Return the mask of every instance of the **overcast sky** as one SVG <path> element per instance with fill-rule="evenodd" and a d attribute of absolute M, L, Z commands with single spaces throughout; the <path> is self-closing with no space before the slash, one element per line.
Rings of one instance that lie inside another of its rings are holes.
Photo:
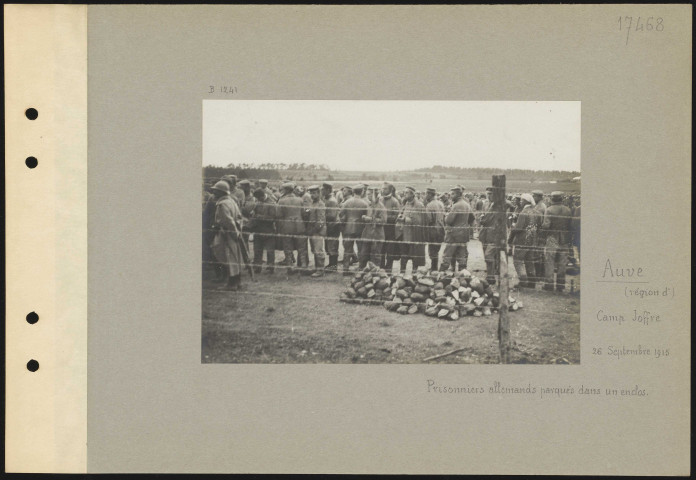
<path fill-rule="evenodd" d="M 482 167 L 580 171 L 580 102 L 538 102 L 398 101 L 279 101 L 203 100 L 203 165 L 225 166 L 231 163 L 291 163 L 326 164 L 332 169 L 362 171 L 409 170 L 437 165 L 468 167 Z"/>

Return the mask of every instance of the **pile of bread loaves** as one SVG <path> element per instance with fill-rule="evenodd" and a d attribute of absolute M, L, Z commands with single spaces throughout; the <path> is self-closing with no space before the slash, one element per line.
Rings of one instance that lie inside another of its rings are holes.
<path fill-rule="evenodd" d="M 347 303 L 370 304 L 383 304 L 388 310 L 403 314 L 423 313 L 430 316 L 448 320 L 456 320 L 463 316 L 488 316 L 498 311 L 500 304 L 499 293 L 494 291 L 486 280 L 478 278 L 466 270 L 455 272 L 429 271 L 424 267 L 419 268 L 414 275 L 391 275 L 374 264 L 370 263 L 352 277 L 350 288 L 340 295 L 340 300 Z M 515 311 L 523 307 L 523 303 L 509 296 L 508 310 Z"/>

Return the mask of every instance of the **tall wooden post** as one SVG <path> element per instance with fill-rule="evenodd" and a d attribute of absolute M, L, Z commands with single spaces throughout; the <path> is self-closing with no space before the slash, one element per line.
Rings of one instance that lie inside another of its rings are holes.
<path fill-rule="evenodd" d="M 506 364 L 510 362 L 510 333 L 508 313 L 509 301 L 509 281 L 507 255 L 507 232 L 506 179 L 505 175 L 493 175 L 492 179 L 494 210 L 496 212 L 495 233 L 494 238 L 499 250 L 498 254 L 500 258 L 499 271 L 499 318 L 498 333 L 500 356 L 501 363 Z"/>

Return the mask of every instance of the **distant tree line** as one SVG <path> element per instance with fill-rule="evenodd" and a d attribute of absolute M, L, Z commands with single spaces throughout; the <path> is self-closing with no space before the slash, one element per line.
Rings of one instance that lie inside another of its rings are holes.
<path fill-rule="evenodd" d="M 281 179 L 281 175 L 279 171 L 275 169 L 261 168 L 254 166 L 245 168 L 242 166 L 230 166 L 226 167 L 214 166 L 208 166 L 203 167 L 203 176 L 205 179 L 212 180 L 221 178 L 222 176 L 231 174 L 235 175 L 241 179 L 248 178 L 264 178 L 270 180 L 277 180 Z"/>
<path fill-rule="evenodd" d="M 323 170 L 327 171 L 330 170 L 328 166 L 324 164 L 300 163 L 263 163 L 259 164 L 241 163 L 237 164 L 231 163 L 226 166 L 229 168 L 238 168 L 247 170 L 250 169 L 273 170 L 277 170 L 281 171 L 286 170 Z"/>
<path fill-rule="evenodd" d="M 483 179 L 491 178 L 492 175 L 504 173 L 510 179 L 535 181 L 542 180 L 560 180 L 579 176 L 580 172 L 573 171 L 551 170 L 511 169 L 487 168 L 475 168 L 434 165 L 433 167 L 417 169 L 416 172 L 430 172 L 438 174 L 445 174 L 461 176 L 468 178 Z"/>

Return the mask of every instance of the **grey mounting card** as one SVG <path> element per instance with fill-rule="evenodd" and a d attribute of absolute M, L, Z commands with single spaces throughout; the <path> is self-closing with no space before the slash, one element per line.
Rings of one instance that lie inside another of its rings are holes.
<path fill-rule="evenodd" d="M 691 121 L 691 5 L 363 6 L 5 5 L 6 231 L 6 468 L 9 472 L 690 475 Z M 265 196 L 286 194 L 278 204 L 247 203 L 267 179 Z M 529 221 L 529 199 L 547 203 L 539 224 Z M 329 234 L 332 209 L 344 210 L 337 233 Z M 305 193 L 332 182 L 334 195 Z M 471 225 L 458 216 L 467 204 L 475 213 Z M 379 223 L 385 201 L 397 218 Z M 469 233 L 464 239 L 452 237 L 455 226 Z M 266 251 L 254 266 L 254 249 Z M 359 183 L 380 190 L 360 193 Z"/>

